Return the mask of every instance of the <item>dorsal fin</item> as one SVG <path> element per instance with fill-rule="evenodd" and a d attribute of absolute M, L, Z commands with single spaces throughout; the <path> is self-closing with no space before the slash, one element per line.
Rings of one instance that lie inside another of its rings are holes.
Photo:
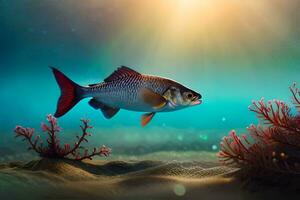
<path fill-rule="evenodd" d="M 140 73 L 125 66 L 122 66 L 120 67 L 116 70 L 109 76 L 105 79 L 103 80 L 106 82 L 110 82 L 116 80 L 121 79 L 128 76 L 137 75 L 141 75 Z"/>

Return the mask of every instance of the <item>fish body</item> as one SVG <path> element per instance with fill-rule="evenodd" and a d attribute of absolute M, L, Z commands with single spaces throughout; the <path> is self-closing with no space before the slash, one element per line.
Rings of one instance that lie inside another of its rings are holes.
<path fill-rule="evenodd" d="M 61 90 L 61 96 L 59 99 L 55 116 L 60 117 L 70 110 L 77 102 L 84 98 L 93 98 L 88 102 L 93 108 L 101 110 L 106 118 L 111 118 L 121 109 L 143 112 L 148 112 L 142 118 L 142 125 L 147 125 L 153 117 L 156 112 L 169 112 L 200 104 L 201 102 L 201 95 L 193 91 L 173 80 L 161 77 L 143 74 L 124 66 L 122 66 L 115 71 L 101 83 L 93 84 L 83 87 L 75 83 L 57 69 L 53 68 L 53 72 Z"/>
<path fill-rule="evenodd" d="M 164 92 L 173 84 L 174 85 L 174 81 L 167 79 L 159 77 L 147 75 L 133 75 L 123 78 L 123 79 L 110 82 L 105 82 L 88 88 L 86 93 L 87 97 L 92 97 L 101 102 L 112 107 L 117 107 L 122 108 L 127 110 L 143 112 L 163 112 L 170 111 L 185 108 L 181 106 L 174 107 L 167 105 L 161 108 L 155 108 L 149 104 L 145 102 L 141 94 L 144 88 L 146 88 L 154 92 L 163 96 Z"/>

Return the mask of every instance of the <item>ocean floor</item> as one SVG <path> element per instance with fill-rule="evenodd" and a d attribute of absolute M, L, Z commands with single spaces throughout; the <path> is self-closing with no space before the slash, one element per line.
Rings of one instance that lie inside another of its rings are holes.
<path fill-rule="evenodd" d="M 249 189 L 244 182 L 236 178 L 239 169 L 220 166 L 213 156 L 213 153 L 205 152 L 200 152 L 197 157 L 196 152 L 158 152 L 141 157 L 117 156 L 123 160 L 113 160 L 114 158 L 81 162 L 77 162 L 69 160 L 43 159 L 35 159 L 29 162 L 9 162 L 0 164 L 0 199 L 109 199 L 126 199 L 139 200 L 162 199 L 185 199 L 189 200 L 210 199 L 264 199 L 268 198 L 281 199 L 289 197 L 296 198 L 300 196 L 299 190 L 287 191 L 282 191 L 279 187 L 273 186 L 264 187 L 256 186 Z M 204 161 L 192 161 L 194 157 L 198 159 L 200 154 Z M 184 159 L 184 154 L 189 156 L 190 161 Z"/>

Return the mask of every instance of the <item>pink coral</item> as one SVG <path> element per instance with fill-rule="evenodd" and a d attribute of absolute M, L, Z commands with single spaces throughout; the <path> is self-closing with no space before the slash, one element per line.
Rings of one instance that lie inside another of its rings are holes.
<path fill-rule="evenodd" d="M 248 140 L 246 135 L 238 136 L 235 131 L 231 131 L 228 136 L 225 136 L 221 142 L 220 152 L 218 154 L 219 160 L 226 165 L 232 165 L 244 168 L 273 170 L 283 172 L 300 172 L 299 163 L 300 165 L 300 93 L 295 84 L 290 87 L 292 94 L 292 100 L 294 105 L 297 110 L 297 114 L 292 114 L 291 109 L 286 103 L 278 100 L 269 101 L 266 103 L 263 98 L 257 102 L 253 102 L 252 106 L 249 107 L 250 111 L 255 112 L 260 120 L 260 124 L 258 126 L 252 125 L 247 129 L 251 138 Z"/>
<path fill-rule="evenodd" d="M 33 150 L 38 153 L 41 157 L 54 158 L 66 158 L 76 160 L 93 159 L 91 158 L 97 155 L 102 156 L 108 156 L 110 153 L 110 149 L 104 146 L 98 148 L 94 148 L 91 152 L 87 149 L 85 149 L 80 145 L 84 142 L 88 142 L 87 137 L 92 135 L 87 131 L 93 127 L 89 125 L 89 120 L 82 120 L 81 130 L 82 132 L 81 136 L 77 136 L 77 141 L 71 149 L 70 144 L 66 144 L 61 148 L 60 141 L 58 138 L 58 134 L 62 129 L 58 126 L 57 119 L 51 115 L 48 115 L 47 118 L 49 125 L 42 123 L 41 126 L 44 133 L 47 133 L 48 137 L 47 142 L 48 146 L 43 146 L 43 142 L 39 136 L 33 137 L 35 130 L 31 128 L 24 128 L 21 126 L 16 126 L 14 132 L 16 133 L 16 137 L 22 137 L 23 141 L 27 141 L 29 144 L 28 150 Z"/>

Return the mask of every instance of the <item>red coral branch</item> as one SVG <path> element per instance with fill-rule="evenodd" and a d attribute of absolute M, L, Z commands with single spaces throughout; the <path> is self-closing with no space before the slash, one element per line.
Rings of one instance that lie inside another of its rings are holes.
<path fill-rule="evenodd" d="M 15 138 L 16 137 L 22 137 L 24 138 L 23 141 L 27 140 L 30 146 L 29 148 L 28 146 L 28 150 L 33 150 L 40 154 L 43 150 L 42 149 L 42 144 L 38 145 L 38 143 L 40 140 L 40 136 L 36 136 L 34 140 L 33 141 L 32 137 L 34 133 L 34 129 L 28 128 L 24 128 L 20 126 L 16 126 L 15 130 L 14 131 L 16 134 Z"/>
<path fill-rule="evenodd" d="M 81 128 L 82 132 L 81 137 L 77 136 L 78 141 L 74 145 L 71 149 L 70 144 L 65 144 L 62 148 L 60 145 L 60 141 L 57 136 L 61 129 L 58 124 L 56 118 L 51 115 L 48 115 L 47 118 L 49 125 L 42 123 L 41 126 L 44 133 L 47 133 L 48 137 L 47 142 L 48 146 L 44 148 L 41 139 L 40 141 L 40 136 L 36 136 L 34 140 L 32 138 L 34 133 L 34 129 L 28 128 L 24 128 L 20 126 L 16 126 L 14 132 L 16 133 L 16 137 L 23 137 L 23 141 L 28 141 L 29 145 L 30 145 L 29 150 L 33 150 L 38 153 L 41 157 L 54 158 L 67 158 L 75 160 L 79 160 L 90 159 L 96 155 L 101 156 L 108 156 L 111 151 L 108 147 L 103 146 L 99 148 L 95 148 L 90 154 L 88 150 L 84 148 L 80 145 L 84 142 L 88 142 L 87 137 L 92 135 L 87 131 L 93 127 L 89 125 L 90 120 L 81 120 L 82 122 Z M 80 149 L 84 149 L 81 152 Z"/>
<path fill-rule="evenodd" d="M 102 156 L 107 156 L 109 155 L 111 150 L 105 146 L 103 146 L 98 149 L 94 148 L 92 152 L 92 153 L 89 154 L 88 150 L 87 149 L 85 150 L 83 155 L 77 154 L 76 153 L 75 160 L 81 160 L 88 159 L 92 160 L 92 157 L 97 156 L 95 155 Z"/>
<path fill-rule="evenodd" d="M 291 118 L 289 106 L 283 102 L 278 100 L 268 101 L 268 103 L 265 103 L 263 97 L 261 100 L 257 102 L 253 102 L 249 109 L 257 114 L 258 118 L 262 120 L 264 124 L 268 124 L 270 125 L 277 126 L 285 128 L 289 128 L 289 124 L 288 123 L 290 118 Z"/>
<path fill-rule="evenodd" d="M 290 88 L 290 90 L 292 94 L 292 102 L 293 102 L 295 106 L 299 113 L 300 111 L 300 92 L 298 88 L 296 87 L 296 83 L 294 83 Z"/>
<path fill-rule="evenodd" d="M 82 148 L 81 147 L 81 143 L 85 141 L 86 142 L 88 142 L 89 141 L 85 138 L 88 136 L 92 136 L 90 135 L 92 134 L 88 133 L 88 129 L 92 129 L 93 127 L 88 125 L 89 121 L 90 120 L 83 120 L 85 119 L 81 120 L 83 124 L 84 125 L 80 125 L 81 131 L 82 129 L 82 133 L 81 137 L 77 136 L 76 136 L 78 140 L 79 141 L 75 142 L 74 146 L 71 150 L 69 145 L 67 148 L 69 149 L 66 151 L 64 151 L 65 156 L 66 155 L 71 154 L 75 156 L 76 152 L 77 154 L 78 149 Z"/>
<path fill-rule="evenodd" d="M 295 116 L 291 114 L 291 110 L 288 105 L 281 101 L 277 100 L 270 101 L 266 104 L 263 99 L 257 102 L 253 102 L 249 109 L 257 114 L 257 117 L 260 119 L 261 125 L 257 126 L 252 125 L 247 129 L 251 137 L 251 141 L 248 140 L 246 135 L 239 137 L 235 131 L 231 131 L 228 136 L 224 137 L 221 142 L 221 147 L 218 156 L 221 162 L 226 165 L 234 165 L 239 167 L 248 168 L 268 169 L 269 170 L 300 172 L 299 164 L 300 162 L 300 114 Z M 300 94 L 294 83 L 290 89 L 292 93 L 292 100 L 297 109 L 299 110 L 300 102 Z"/>

